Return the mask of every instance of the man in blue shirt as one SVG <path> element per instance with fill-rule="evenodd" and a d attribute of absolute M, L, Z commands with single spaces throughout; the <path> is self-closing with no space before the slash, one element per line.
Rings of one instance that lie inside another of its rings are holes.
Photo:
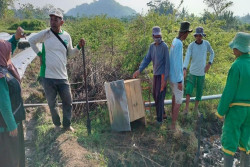
<path fill-rule="evenodd" d="M 198 111 L 198 105 L 201 100 L 203 89 L 205 78 L 205 73 L 207 73 L 213 61 L 214 57 L 214 52 L 210 44 L 207 40 L 203 40 L 203 37 L 205 37 L 204 31 L 202 27 L 197 27 L 194 36 L 196 40 L 193 42 L 189 44 L 188 49 L 185 56 L 183 72 L 184 72 L 184 77 L 186 77 L 186 74 L 187 68 L 191 57 L 191 65 L 189 69 L 189 74 L 186 81 L 187 81 L 185 92 L 186 96 L 186 106 L 183 113 L 187 113 L 189 109 L 189 105 L 190 97 L 193 91 L 193 88 L 196 87 L 196 98 L 194 111 Z M 206 65 L 207 56 L 207 52 L 211 53 L 210 54 L 209 62 Z"/>
<path fill-rule="evenodd" d="M 151 61 L 153 62 L 153 71 L 154 75 L 153 84 L 153 97 L 155 101 L 156 110 L 157 116 L 157 121 L 160 125 L 164 119 L 162 118 L 166 118 L 164 110 L 164 101 L 166 93 L 166 88 L 167 80 L 169 76 L 169 53 L 167 44 L 162 40 L 162 35 L 160 27 L 156 26 L 152 28 L 152 36 L 154 40 L 154 41 L 150 46 L 149 50 L 147 54 L 144 58 L 138 70 L 133 74 L 133 78 L 135 78 L 148 66 Z"/>
<path fill-rule="evenodd" d="M 183 45 L 182 41 L 184 41 L 192 30 L 189 29 L 191 23 L 187 22 L 182 22 L 180 28 L 178 37 L 174 38 L 174 39 L 171 46 L 170 53 L 170 72 L 169 76 L 170 80 L 170 84 L 172 91 L 172 122 L 171 129 L 174 130 L 176 129 L 176 123 L 178 116 L 179 110 L 182 102 L 183 92 L 184 77 L 183 76 Z"/>

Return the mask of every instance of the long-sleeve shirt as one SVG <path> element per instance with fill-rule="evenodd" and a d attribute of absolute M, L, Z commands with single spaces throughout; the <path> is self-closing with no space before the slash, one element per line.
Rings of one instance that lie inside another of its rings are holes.
<path fill-rule="evenodd" d="M 205 40 L 202 40 L 204 41 L 200 44 L 198 44 L 195 42 L 190 43 L 187 50 L 184 62 L 183 68 L 187 68 L 191 57 L 191 65 L 189 70 L 192 75 L 200 76 L 204 76 L 205 74 L 205 69 L 207 57 L 207 52 L 209 52 L 210 53 L 209 62 L 212 63 L 214 58 L 214 52 L 209 42 Z"/>
<path fill-rule="evenodd" d="M 0 113 L 2 116 L 4 121 L 7 126 L 7 131 L 12 131 L 17 128 L 17 125 L 12 112 L 11 103 L 10 99 L 8 86 L 5 78 L 0 78 L 0 99 L 3 99 L 0 102 Z M 0 133 L 3 132 L 4 132 L 4 127 L 0 127 Z"/>
<path fill-rule="evenodd" d="M 3 118 L 4 121 L 7 126 L 7 129 L 4 129 L 6 128 L 0 126 L 0 133 L 6 131 L 4 130 L 11 131 L 12 131 L 16 129 L 17 127 L 17 125 L 12 112 L 11 102 L 10 99 L 8 86 L 5 78 L 3 77 L 4 78 L 0 78 L 0 113 Z M 12 53 L 15 51 L 17 44 L 19 40 L 16 40 L 14 34 L 11 39 L 7 40 L 11 43 L 12 49 Z"/>
<path fill-rule="evenodd" d="M 62 30 L 62 32 L 58 34 L 67 46 L 67 50 L 64 46 L 59 40 L 53 33 L 50 29 L 47 29 L 40 32 L 29 39 L 29 42 L 31 47 L 34 51 L 34 52 L 40 56 L 42 56 L 42 61 L 40 75 L 42 77 L 56 79 L 68 79 L 67 71 L 66 67 L 67 61 L 67 56 L 75 55 L 79 53 L 79 47 L 73 49 L 71 37 L 70 36 L 67 32 Z M 42 51 L 39 51 L 39 49 L 37 45 L 38 43 L 42 43 Z"/>
<path fill-rule="evenodd" d="M 218 106 L 218 113 L 221 117 L 222 116 L 226 115 L 229 109 L 229 105 L 232 103 L 246 103 L 250 104 L 250 88 L 249 90 L 250 82 L 250 65 L 249 67 L 250 61 L 250 54 L 244 54 L 237 58 L 230 68 L 227 79 L 226 85 L 223 92 L 220 102 Z"/>
<path fill-rule="evenodd" d="M 177 38 L 174 38 L 174 41 L 173 39 L 170 51 L 170 80 L 172 83 L 176 83 L 184 81 L 183 80 L 183 44 L 181 40 Z"/>
<path fill-rule="evenodd" d="M 164 79 L 167 80 L 169 76 L 169 67 L 170 69 L 169 60 L 169 54 L 168 47 L 166 43 L 162 41 L 159 45 L 157 45 L 154 43 L 151 44 L 149 50 L 147 54 L 144 58 L 142 62 L 139 67 L 139 71 L 141 72 L 148 66 L 151 61 L 153 62 L 153 71 L 154 75 L 160 75 L 164 74 Z"/>

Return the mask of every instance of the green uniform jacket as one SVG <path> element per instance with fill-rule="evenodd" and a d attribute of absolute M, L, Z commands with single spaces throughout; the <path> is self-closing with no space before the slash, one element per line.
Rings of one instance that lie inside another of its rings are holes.
<path fill-rule="evenodd" d="M 16 123 L 12 112 L 11 103 L 9 95 L 9 91 L 7 83 L 5 78 L 0 78 L 0 113 L 2 115 L 5 122 L 7 126 L 7 131 L 12 131 L 16 129 L 17 128 L 17 124 Z M 18 42 L 19 41 L 15 40 L 15 36 L 13 35 L 11 39 L 8 41 L 11 43 L 12 47 L 12 54 L 15 50 Z M 6 130 L 2 127 L 0 127 L 0 133 L 5 131 Z"/>
<path fill-rule="evenodd" d="M 242 105 L 246 104 L 250 104 L 250 77 L 250 54 L 244 54 L 237 58 L 233 64 L 232 65 L 229 71 L 226 85 L 224 90 L 218 107 L 218 111 L 217 115 L 220 117 L 226 115 L 229 110 L 229 107 L 231 103 L 242 103 Z"/>

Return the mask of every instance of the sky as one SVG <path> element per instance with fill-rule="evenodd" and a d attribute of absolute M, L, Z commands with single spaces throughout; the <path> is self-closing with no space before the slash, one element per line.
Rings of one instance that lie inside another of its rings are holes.
<path fill-rule="evenodd" d="M 73 8 L 84 3 L 90 3 L 94 1 L 92 0 L 17 0 L 16 5 L 14 6 L 19 7 L 18 3 L 22 4 L 29 3 L 33 4 L 36 7 L 41 7 L 47 4 L 51 4 L 57 7 L 62 9 L 66 12 L 65 13 L 72 8 Z M 189 13 L 194 13 L 194 14 L 199 16 L 203 13 L 204 9 L 207 9 L 206 5 L 203 2 L 203 0 L 184 0 L 184 2 L 182 6 L 183 7 L 189 11 Z M 118 2 L 122 5 L 124 6 L 128 6 L 135 10 L 139 13 L 145 14 L 148 10 L 147 3 L 151 0 L 115 0 Z M 249 8 L 250 4 L 250 0 L 230 0 L 234 3 L 230 10 L 233 11 L 236 16 L 243 16 L 249 13 L 250 13 L 250 9 Z M 177 6 L 180 2 L 182 0 L 168 0 Z"/>

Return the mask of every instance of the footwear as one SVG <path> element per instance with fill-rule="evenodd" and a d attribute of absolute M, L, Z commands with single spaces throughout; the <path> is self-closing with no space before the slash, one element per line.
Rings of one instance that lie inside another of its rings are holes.
<path fill-rule="evenodd" d="M 188 110 L 186 109 L 184 109 L 183 112 L 183 114 L 188 114 Z"/>
<path fill-rule="evenodd" d="M 162 126 L 162 122 L 156 121 L 156 123 L 155 123 L 157 127 L 158 127 Z"/>
<path fill-rule="evenodd" d="M 176 124 L 171 124 L 170 129 L 170 130 L 175 132 L 176 130 Z"/>
<path fill-rule="evenodd" d="M 197 111 L 197 116 L 200 117 L 200 115 L 201 115 L 199 110 L 197 106 L 197 109 L 195 106 L 194 110 L 195 114 Z"/>
<path fill-rule="evenodd" d="M 61 127 L 59 126 L 55 126 L 54 129 L 56 133 L 61 131 Z"/>
<path fill-rule="evenodd" d="M 232 167 L 233 165 L 234 157 L 231 155 L 224 154 L 224 167 Z"/>
<path fill-rule="evenodd" d="M 250 167 L 250 155 L 247 155 L 246 152 L 240 151 L 240 166 L 243 167 Z"/>
<path fill-rule="evenodd" d="M 246 153 L 242 151 L 240 151 L 240 165 L 241 167 L 245 167 Z"/>
<path fill-rule="evenodd" d="M 72 126 L 68 126 L 70 127 L 64 128 L 64 130 L 69 131 L 74 133 L 75 131 L 75 130 Z"/>

